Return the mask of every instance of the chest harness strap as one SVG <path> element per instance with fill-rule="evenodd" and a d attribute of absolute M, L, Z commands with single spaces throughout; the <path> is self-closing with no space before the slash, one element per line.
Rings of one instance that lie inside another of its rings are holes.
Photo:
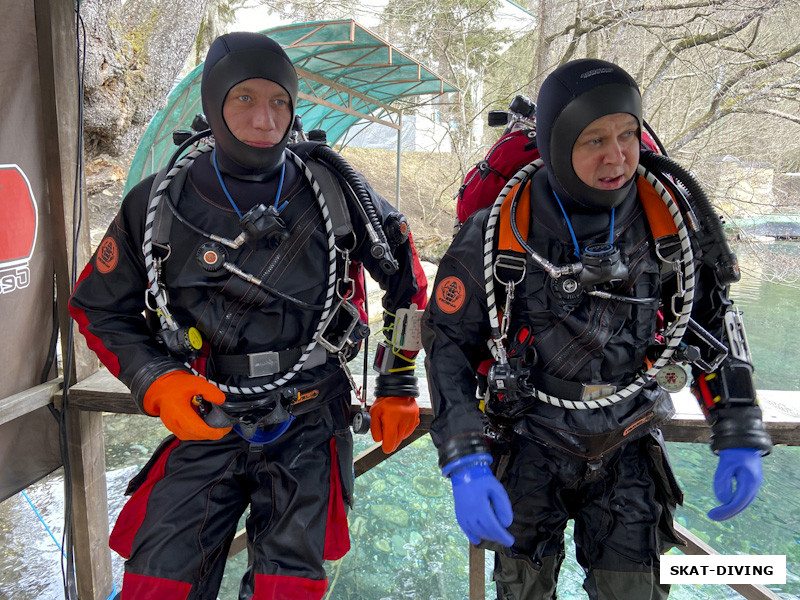
<path fill-rule="evenodd" d="M 510 320 L 511 305 L 515 287 L 525 278 L 527 255 L 553 279 L 579 273 L 582 268 L 581 262 L 558 267 L 522 243 L 527 237 L 530 212 L 529 179 L 544 163 L 539 159 L 520 169 L 507 183 L 490 209 L 484 241 L 484 280 L 491 331 L 489 347 L 497 363 L 502 367 L 508 368 L 508 356 L 505 346 Z M 654 378 L 661 368 L 669 364 L 690 322 L 694 296 L 695 267 L 689 234 L 679 207 L 670 193 L 654 174 L 639 164 L 637 185 L 658 249 L 665 238 L 677 239 L 680 246 L 680 258 L 671 261 L 678 278 L 678 290 L 672 301 L 672 308 L 675 318 L 664 333 L 666 344 L 662 353 L 647 371 L 638 375 L 632 382 L 622 389 L 603 397 L 586 400 L 569 400 L 547 394 L 538 389 L 533 389 L 533 396 L 542 402 L 568 409 L 583 410 L 609 406 L 631 397 Z M 495 278 L 505 286 L 506 300 L 501 322 L 498 315 L 494 282 Z M 519 277 L 512 275 L 504 282 L 498 273 L 508 273 L 512 271 L 520 273 Z M 588 291 L 593 295 L 604 297 L 603 291 Z M 514 205 L 519 197 L 527 200 Z M 516 200 L 506 202 L 507 196 Z"/>

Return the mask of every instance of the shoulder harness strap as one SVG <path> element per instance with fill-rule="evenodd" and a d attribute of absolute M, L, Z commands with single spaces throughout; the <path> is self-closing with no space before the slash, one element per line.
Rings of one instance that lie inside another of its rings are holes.
<path fill-rule="evenodd" d="M 166 200 L 158 203 L 153 225 L 152 245 L 160 250 L 169 253 L 169 241 L 172 224 L 175 217 Z M 168 196 L 168 200 L 173 203 L 179 198 L 188 174 L 188 169 L 182 169 L 173 177 L 164 193 Z M 162 182 L 167 178 L 167 166 L 158 171 L 151 187 L 149 199 L 152 200 Z"/>
<path fill-rule="evenodd" d="M 339 181 L 331 171 L 325 165 L 313 158 L 303 159 L 319 185 L 327 204 L 333 226 L 334 235 L 337 240 L 353 232 L 353 227 L 345 196 Z"/>

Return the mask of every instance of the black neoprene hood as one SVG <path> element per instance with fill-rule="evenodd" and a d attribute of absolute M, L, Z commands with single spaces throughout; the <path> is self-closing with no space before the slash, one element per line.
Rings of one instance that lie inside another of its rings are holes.
<path fill-rule="evenodd" d="M 566 63 L 551 73 L 544 81 L 539 91 L 536 114 L 538 147 L 542 158 L 548 170 L 548 175 L 551 185 L 562 200 L 590 209 L 598 210 L 614 208 L 624 200 L 634 182 L 635 175 L 618 190 L 599 190 L 583 183 L 575 172 L 572 163 L 572 153 L 574 145 L 582 131 L 592 122 L 604 116 L 617 113 L 629 113 L 637 119 L 641 133 L 642 121 L 641 97 L 637 84 L 627 72 L 615 64 L 596 59 L 581 59 Z"/>
<path fill-rule="evenodd" d="M 225 171 L 237 176 L 268 175 L 274 172 L 283 164 L 284 150 L 290 137 L 298 90 L 297 75 L 291 60 L 278 43 L 263 34 L 248 32 L 236 32 L 219 36 L 210 47 L 205 61 L 201 83 L 201 94 L 203 110 L 215 138 L 218 164 Z M 223 107 L 226 96 L 232 87 L 241 82 L 252 78 L 262 78 L 276 83 L 285 89 L 290 96 L 292 117 L 281 141 L 273 147 L 259 148 L 247 145 L 236 138 L 229 129 L 223 117 Z"/>

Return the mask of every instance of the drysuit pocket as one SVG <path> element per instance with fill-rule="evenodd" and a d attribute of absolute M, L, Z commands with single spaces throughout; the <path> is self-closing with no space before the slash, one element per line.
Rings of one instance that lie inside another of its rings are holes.
<path fill-rule="evenodd" d="M 352 508 L 353 503 L 354 481 L 353 452 L 353 443 L 351 430 L 347 429 L 334 431 L 334 439 L 336 447 L 336 455 L 343 499 L 349 508 Z"/>
<path fill-rule="evenodd" d="M 655 485 L 655 498 L 662 508 L 658 531 L 661 545 L 660 552 L 665 552 L 673 546 L 684 546 L 686 542 L 676 533 L 673 521 L 677 505 L 683 505 L 683 494 L 679 484 L 676 479 L 669 461 L 662 432 L 658 430 L 654 430 L 641 441 L 646 448 L 646 453 L 649 459 L 651 476 Z"/>
<path fill-rule="evenodd" d="M 171 451 L 178 445 L 179 440 L 172 434 L 163 441 L 145 466 L 131 481 L 126 490 L 126 495 L 132 495 L 124 506 L 117 519 L 109 539 L 109 547 L 125 559 L 130 559 L 134 537 L 144 521 L 148 499 L 154 485 L 164 477 L 166 467 L 166 463 Z"/>
<path fill-rule="evenodd" d="M 159 461 L 163 453 L 169 449 L 179 441 L 175 435 L 170 435 L 161 442 L 148 461 L 137 474 L 129 482 L 125 492 L 125 496 L 132 496 L 147 480 L 151 470 Z"/>

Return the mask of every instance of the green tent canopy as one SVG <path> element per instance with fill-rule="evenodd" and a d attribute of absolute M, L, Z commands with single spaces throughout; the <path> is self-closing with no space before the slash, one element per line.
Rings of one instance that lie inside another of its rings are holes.
<path fill-rule="evenodd" d="M 351 127 L 359 123 L 376 122 L 399 130 L 402 110 L 407 107 L 421 104 L 417 96 L 428 96 L 430 101 L 441 101 L 444 94 L 458 93 L 458 89 L 412 58 L 392 46 L 353 20 L 334 20 L 285 25 L 263 31 L 283 47 L 295 65 L 299 80 L 299 93 L 296 112 L 302 119 L 304 130 L 322 129 L 326 131 L 328 143 L 332 145 L 341 139 Z M 125 193 L 143 178 L 166 165 L 176 148 L 172 141 L 172 132 L 178 129 L 187 129 L 196 115 L 202 112 L 200 86 L 203 65 L 201 63 L 175 87 L 168 97 L 166 107 L 156 113 L 139 144 L 126 183 Z"/>

